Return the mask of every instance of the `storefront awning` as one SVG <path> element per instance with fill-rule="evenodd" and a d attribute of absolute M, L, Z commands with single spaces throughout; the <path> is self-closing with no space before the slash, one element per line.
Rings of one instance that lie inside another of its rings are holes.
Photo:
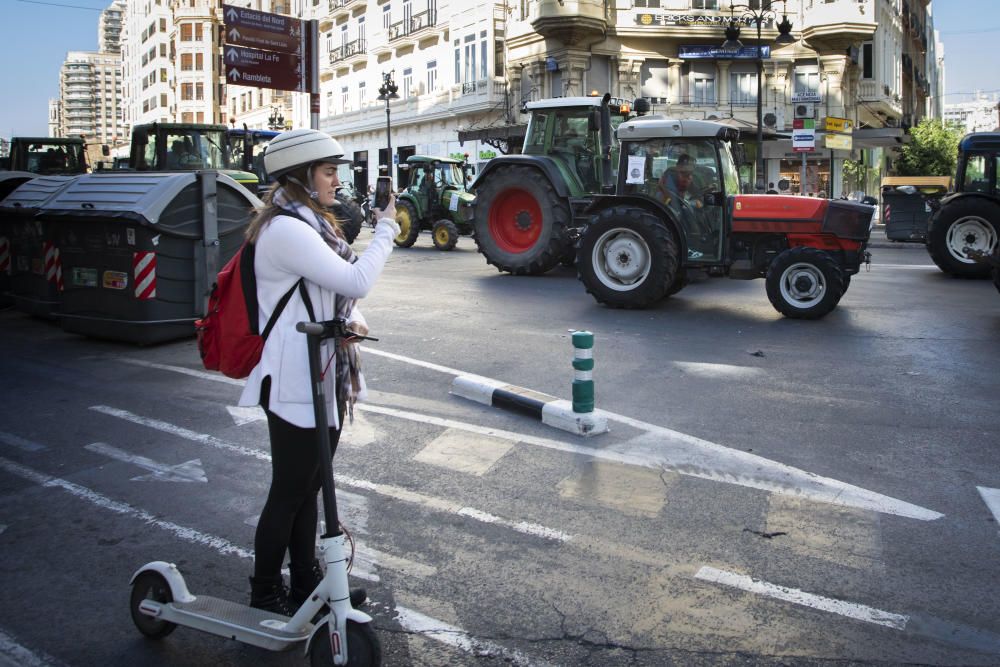
<path fill-rule="evenodd" d="M 905 132 L 902 128 L 888 128 L 867 128 L 855 129 L 853 132 L 853 144 L 855 148 L 890 148 L 900 146 L 911 141 L 911 136 Z"/>

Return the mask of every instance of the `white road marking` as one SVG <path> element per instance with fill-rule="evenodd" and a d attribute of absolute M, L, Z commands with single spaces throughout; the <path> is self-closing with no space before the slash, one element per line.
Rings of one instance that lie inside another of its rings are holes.
<path fill-rule="evenodd" d="M 490 428 L 359 402 L 359 410 L 517 440 L 524 443 L 632 465 L 658 468 L 700 478 L 825 502 L 927 521 L 935 520 L 945 516 L 938 512 L 833 479 L 827 478 L 761 457 L 639 420 L 602 410 L 595 411 L 605 418 L 647 432 L 644 436 L 620 444 L 615 448 L 628 450 L 620 453 Z M 455 369 L 377 350 L 364 348 L 370 353 L 448 374 L 468 375 Z M 208 380 L 231 381 L 216 374 L 200 373 Z M 483 382 L 506 384 L 492 378 L 482 378 Z M 179 370 L 175 367 L 155 365 L 164 370 Z M 179 369 L 187 374 L 197 374 L 189 369 Z"/>
<path fill-rule="evenodd" d="M 236 426 L 239 426 L 259 421 L 266 421 L 266 416 L 262 408 L 258 406 L 247 407 L 241 406 L 225 406 Z"/>
<path fill-rule="evenodd" d="M 977 489 L 992 514 L 997 522 L 1000 522 L 1000 489 L 977 486 Z"/>
<path fill-rule="evenodd" d="M 42 652 L 34 652 L 26 648 L 17 642 L 15 638 L 0 629 L 0 658 L 5 658 L 9 660 L 8 664 L 20 667 L 62 667 L 66 664 L 59 660 Z"/>
<path fill-rule="evenodd" d="M 939 271 L 940 269 L 935 264 L 921 265 L 895 264 L 888 264 L 873 262 L 872 265 L 872 269 L 879 268 L 904 269 L 931 270 Z"/>
<path fill-rule="evenodd" d="M 671 363 L 686 374 L 699 377 L 734 379 L 732 378 L 747 379 L 757 377 L 763 373 L 763 369 L 755 367 L 713 363 L 675 361 Z"/>
<path fill-rule="evenodd" d="M 180 366 L 160 364 L 129 357 L 115 357 L 115 360 L 138 366 L 160 370 L 164 370 L 189 375 L 201 379 L 209 380 L 243 387 L 246 381 L 234 379 L 218 373 L 198 370 Z"/>
<path fill-rule="evenodd" d="M 681 474 L 834 504 L 872 510 L 926 521 L 941 518 L 943 514 L 851 485 L 668 429 L 604 412 L 607 417 L 646 431 L 644 435 L 626 442 L 602 448 L 570 443 L 395 409 L 367 404 L 357 404 L 360 410 L 451 428 L 518 441 L 522 443 L 628 465 L 667 470 Z"/>
<path fill-rule="evenodd" d="M 0 467 L 15 475 L 46 488 L 59 488 L 77 497 L 100 507 L 122 515 L 137 519 L 166 531 L 183 540 L 206 546 L 224 555 L 233 554 L 246 559 L 253 559 L 253 552 L 234 544 L 223 538 L 210 535 L 194 529 L 160 519 L 151 513 L 123 502 L 117 501 L 83 486 L 39 472 L 0 456 Z"/>
<path fill-rule="evenodd" d="M 697 579 L 732 587 L 749 592 L 840 615 L 846 617 L 891 628 L 897 630 L 905 630 L 909 616 L 892 613 L 861 604 L 852 603 L 809 593 L 803 591 L 753 579 L 749 576 L 722 570 L 704 565 L 695 575 Z"/>
<path fill-rule="evenodd" d="M 522 533 L 567 542 L 571 537 L 559 531 L 535 524 L 508 520 L 446 500 L 421 494 L 397 487 L 355 479 L 338 474 L 334 477 L 338 483 L 392 497 L 398 500 L 419 504 L 432 509 L 459 514 L 488 523 L 498 524 Z M 271 457 L 268 453 L 235 445 L 206 434 L 199 433 L 159 420 L 143 417 L 130 412 L 107 406 L 91 406 L 91 410 L 174 435 L 192 441 L 270 462 Z"/>
<path fill-rule="evenodd" d="M 195 459 L 176 465 L 163 464 L 141 456 L 135 455 L 105 443 L 97 442 L 85 446 L 86 449 L 123 462 L 129 463 L 150 471 L 152 474 L 133 477 L 132 481 L 208 482 L 202 466 L 200 459 Z"/>
<path fill-rule="evenodd" d="M 491 641 L 476 638 L 461 628 L 427 616 L 417 611 L 401 606 L 396 606 L 396 619 L 405 630 L 427 636 L 445 644 L 476 655 L 501 656 L 507 661 L 516 665 L 536 665 L 541 666 L 549 664 L 533 659 L 517 650 L 509 649 Z"/>
<path fill-rule="evenodd" d="M 0 441 L 6 444 L 24 451 L 33 452 L 41 451 L 47 449 L 44 445 L 22 438 L 16 435 L 4 432 L 0 432 Z"/>

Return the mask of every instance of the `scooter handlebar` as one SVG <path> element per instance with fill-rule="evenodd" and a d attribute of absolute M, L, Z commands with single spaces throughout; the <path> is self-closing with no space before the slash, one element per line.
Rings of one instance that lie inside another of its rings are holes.
<path fill-rule="evenodd" d="M 340 339 L 347 339 L 351 341 L 364 340 L 377 341 L 377 338 L 361 335 L 348 329 L 346 320 L 340 318 L 332 320 L 317 322 L 297 322 L 296 327 L 297 331 L 313 336 L 317 336 L 322 340 L 331 338 Z"/>

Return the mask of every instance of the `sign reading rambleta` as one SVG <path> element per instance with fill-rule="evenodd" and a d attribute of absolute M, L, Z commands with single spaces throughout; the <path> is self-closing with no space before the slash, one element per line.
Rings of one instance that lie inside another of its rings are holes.
<path fill-rule="evenodd" d="M 227 83 L 238 85 L 301 92 L 312 92 L 309 67 L 310 40 L 303 20 L 277 14 L 267 13 L 246 8 L 223 5 L 226 43 L 224 54 Z"/>

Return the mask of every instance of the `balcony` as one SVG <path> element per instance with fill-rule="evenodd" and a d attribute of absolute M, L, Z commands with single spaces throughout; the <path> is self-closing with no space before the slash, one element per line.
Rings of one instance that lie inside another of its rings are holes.
<path fill-rule="evenodd" d="M 605 3 L 601 0 L 541 0 L 536 4 L 531 21 L 532 28 L 544 37 L 556 39 L 567 45 L 583 48 L 604 38 L 607 32 L 608 24 Z"/>
<path fill-rule="evenodd" d="M 346 65 L 367 55 L 366 47 L 364 39 L 358 39 L 334 49 L 330 52 L 330 64 L 333 65 L 341 64 Z"/>
<path fill-rule="evenodd" d="M 858 100 L 866 104 L 860 106 L 883 118 L 887 116 L 898 117 L 902 114 L 902 107 L 897 96 L 893 94 L 889 86 L 874 80 L 863 80 L 860 82 Z"/>
<path fill-rule="evenodd" d="M 830 51 L 843 53 L 847 49 L 871 38 L 877 27 L 870 14 L 864 13 L 865 5 L 853 0 L 828 0 L 824 3 L 814 5 L 807 15 L 807 24 L 802 33 L 804 39 L 817 50 Z"/>
<path fill-rule="evenodd" d="M 365 3 L 360 2 L 360 0 L 329 0 L 329 14 L 331 19 L 335 20 L 350 13 L 352 6 L 361 6 Z"/>
<path fill-rule="evenodd" d="M 425 11 L 415 14 L 404 20 L 390 25 L 388 29 L 388 42 L 405 41 L 413 42 L 419 33 L 433 27 L 436 23 L 437 13 L 435 9 L 429 9 Z"/>

